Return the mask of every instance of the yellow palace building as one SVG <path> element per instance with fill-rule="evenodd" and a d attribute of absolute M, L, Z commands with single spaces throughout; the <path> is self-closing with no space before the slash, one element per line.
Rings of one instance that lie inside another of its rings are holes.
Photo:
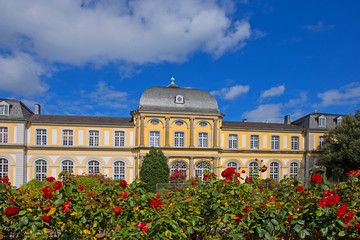
<path fill-rule="evenodd" d="M 290 177 L 307 178 L 311 169 L 321 157 L 321 147 L 324 141 L 324 134 L 330 129 L 335 127 L 341 120 L 341 116 L 333 114 L 312 113 L 290 123 L 290 115 L 285 116 L 284 123 L 263 123 L 242 121 L 238 122 L 223 121 L 224 114 L 220 113 L 217 102 L 211 94 L 201 90 L 176 87 L 172 78 L 172 83 L 166 87 L 152 87 L 144 91 L 140 99 L 138 108 L 131 112 L 131 117 L 105 117 L 44 115 L 40 114 L 40 105 L 36 105 L 34 113 L 19 100 L 0 99 L 0 177 L 7 175 L 15 186 L 19 186 L 33 179 L 43 180 L 49 176 L 57 177 L 60 172 L 66 170 L 78 175 L 96 173 L 100 173 L 114 179 L 124 179 L 130 182 L 139 178 L 139 171 L 144 157 L 151 147 L 160 148 L 168 159 L 169 167 L 173 170 L 177 167 L 186 171 L 188 177 L 201 176 L 207 169 L 219 175 L 224 168 L 229 167 L 245 170 L 243 177 L 259 174 L 261 178 L 272 178 L 278 181 L 286 176 Z M 252 171 L 259 163 L 256 158 L 263 161 L 269 170 L 263 173 Z"/>

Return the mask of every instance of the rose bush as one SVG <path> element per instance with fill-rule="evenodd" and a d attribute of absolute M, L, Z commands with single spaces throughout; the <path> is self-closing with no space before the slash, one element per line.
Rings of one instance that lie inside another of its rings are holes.
<path fill-rule="evenodd" d="M 330 187 L 321 181 L 314 187 L 301 184 L 295 179 L 285 179 L 271 189 L 264 188 L 257 176 L 247 178 L 247 182 L 241 183 L 243 181 L 234 169 L 229 168 L 222 173 L 223 179 L 217 179 L 216 175 L 210 173 L 202 183 L 198 178 L 195 183 L 180 191 L 169 191 L 163 194 L 145 192 L 142 181 L 135 181 L 130 184 L 104 184 L 95 189 L 77 184 L 77 180 L 62 173 L 58 180 L 45 181 L 40 191 L 27 191 L 11 189 L 8 178 L 0 184 L 0 210 L 2 214 L 0 222 L 0 239 L 47 239 L 51 238 L 64 239 L 360 239 L 360 213 L 359 204 L 360 184 L 358 171 L 351 172 L 347 181 Z M 312 181 L 319 181 L 316 176 Z"/>

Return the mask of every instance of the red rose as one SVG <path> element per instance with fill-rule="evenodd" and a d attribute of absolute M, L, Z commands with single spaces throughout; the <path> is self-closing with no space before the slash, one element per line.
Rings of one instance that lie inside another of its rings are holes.
<path fill-rule="evenodd" d="M 6 176 L 2 177 L 1 180 L 5 183 L 9 182 L 9 178 Z"/>
<path fill-rule="evenodd" d="M 60 181 L 56 181 L 54 184 L 54 189 L 55 191 L 61 188 L 62 187 L 62 183 Z"/>
<path fill-rule="evenodd" d="M 65 207 L 69 207 L 73 205 L 69 202 L 64 202 L 63 205 Z"/>
<path fill-rule="evenodd" d="M 84 187 L 81 185 L 79 185 L 78 188 L 80 191 L 83 191 Z"/>
<path fill-rule="evenodd" d="M 337 213 L 336 216 L 340 218 L 343 218 L 346 214 L 347 210 L 347 206 L 346 204 L 342 204 L 340 208 L 339 208 Z"/>
<path fill-rule="evenodd" d="M 359 230 L 360 230 L 360 223 L 359 223 L 355 225 L 355 228 Z"/>
<path fill-rule="evenodd" d="M 245 173 L 245 170 L 242 170 L 241 173 Z"/>
<path fill-rule="evenodd" d="M 300 185 L 300 187 L 299 185 L 296 189 L 297 192 L 302 192 L 304 188 Z"/>
<path fill-rule="evenodd" d="M 207 180 L 208 179 L 210 175 L 208 174 L 204 174 L 203 179 L 203 180 Z"/>
<path fill-rule="evenodd" d="M 322 176 L 319 174 L 314 174 L 313 176 L 312 174 L 311 180 L 312 178 L 312 182 L 316 183 L 320 183 L 322 180 Z"/>
<path fill-rule="evenodd" d="M 154 208 L 158 210 L 158 211 L 161 209 L 159 208 L 163 206 L 163 202 L 159 200 L 151 200 L 149 204 L 150 209 L 151 208 Z"/>
<path fill-rule="evenodd" d="M 50 193 L 52 192 L 44 192 L 42 196 L 46 199 L 50 199 L 54 196 Z"/>
<path fill-rule="evenodd" d="M 146 227 L 144 227 L 141 229 L 145 232 L 148 232 L 150 230 Z"/>
<path fill-rule="evenodd" d="M 261 208 L 264 208 L 266 206 L 263 204 L 261 204 Z"/>
<path fill-rule="evenodd" d="M 51 216 L 45 216 L 47 215 L 43 216 L 42 215 L 41 219 L 46 222 L 50 222 L 52 218 Z"/>
<path fill-rule="evenodd" d="M 55 181 L 55 178 L 51 176 L 52 177 L 48 177 L 47 176 L 46 181 L 51 182 Z"/>
<path fill-rule="evenodd" d="M 9 207 L 5 209 L 5 214 L 8 218 L 9 217 L 13 216 L 19 213 L 19 208 L 17 207 Z"/>
<path fill-rule="evenodd" d="M 119 184 L 121 187 L 126 187 L 127 186 L 127 182 L 125 180 L 121 180 Z"/>
<path fill-rule="evenodd" d="M 14 202 L 14 200 L 12 196 L 10 199 L 9 197 L 9 202 L 12 203 Z"/>
<path fill-rule="evenodd" d="M 290 221 L 291 219 L 291 215 L 288 215 L 287 220 Z"/>
<path fill-rule="evenodd" d="M 259 171 L 263 172 L 267 171 L 267 168 L 264 164 L 259 170 Z"/>
<path fill-rule="evenodd" d="M 265 188 L 262 186 L 258 187 L 262 190 Z"/>
<path fill-rule="evenodd" d="M 246 206 L 243 210 L 244 213 L 248 213 L 250 211 L 250 207 L 248 206 Z"/>
<path fill-rule="evenodd" d="M 246 177 L 245 182 L 248 183 L 252 183 L 252 178 L 250 177 Z"/>
<path fill-rule="evenodd" d="M 198 184 L 194 181 L 192 181 L 191 185 L 196 186 Z"/>
<path fill-rule="evenodd" d="M 121 210 L 120 206 L 116 206 L 114 209 L 114 212 L 118 214 L 120 214 L 122 210 Z"/>
<path fill-rule="evenodd" d="M 242 218 L 243 220 L 244 216 L 242 214 L 238 214 L 240 215 L 235 216 L 234 219 L 239 222 L 241 221 Z"/>
<path fill-rule="evenodd" d="M 66 207 L 64 210 L 65 214 L 66 213 L 70 211 L 70 208 Z"/>
<path fill-rule="evenodd" d="M 325 208 L 325 207 L 328 202 L 328 200 L 326 199 L 319 199 L 319 205 L 321 208 Z"/>

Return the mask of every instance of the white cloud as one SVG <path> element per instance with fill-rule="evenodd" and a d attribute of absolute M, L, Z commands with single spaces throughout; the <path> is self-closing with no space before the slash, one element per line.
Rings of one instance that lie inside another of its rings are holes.
<path fill-rule="evenodd" d="M 82 65 L 87 63 L 104 64 L 111 62 L 127 62 L 139 64 L 148 63 L 160 63 L 164 61 L 175 62 L 185 61 L 192 53 L 200 51 L 212 54 L 213 56 L 218 57 L 228 51 L 243 47 L 251 35 L 251 27 L 247 20 L 232 21 L 227 15 L 230 10 L 220 4 L 215 0 L 200 1 L 186 0 L 179 1 L 157 0 L 148 1 L 144 0 L 102 0 L 96 1 L 82 0 L 64 0 L 58 1 L 38 0 L 32 1 L 21 0 L 17 1 L 0 1 L 0 45 L 12 51 L 26 51 L 48 60 L 68 64 Z"/>
<path fill-rule="evenodd" d="M 336 26 L 334 25 L 323 25 L 325 24 L 321 21 L 318 21 L 317 24 L 313 25 L 307 25 L 303 26 L 303 28 L 311 31 L 317 32 L 321 32 L 327 30 L 333 29 Z"/>
<path fill-rule="evenodd" d="M 244 118 L 248 120 L 248 121 L 259 122 L 266 122 L 264 121 L 273 122 L 283 122 L 283 120 L 281 112 L 282 104 L 262 104 L 264 105 L 259 105 L 256 109 L 243 113 L 242 118 Z"/>
<path fill-rule="evenodd" d="M 279 96 L 283 94 L 285 90 L 285 86 L 284 85 L 280 85 L 280 86 L 273 87 L 263 92 L 262 92 L 260 97 L 263 98 L 278 96 Z"/>
<path fill-rule="evenodd" d="M 42 77 L 49 74 L 45 69 L 45 68 L 35 61 L 34 61 L 32 57 L 26 54 L 22 53 L 17 53 L 13 55 L 0 55 L 0 90 L 9 92 L 17 95 L 26 96 L 33 95 L 44 92 L 49 88 L 41 80 Z"/>
<path fill-rule="evenodd" d="M 354 82 L 352 83 L 344 86 L 339 89 L 332 89 L 324 92 L 317 95 L 321 100 L 320 106 L 341 105 L 348 105 L 359 104 L 360 102 L 360 82 Z"/>
<path fill-rule="evenodd" d="M 219 90 L 211 91 L 210 93 L 215 96 L 218 96 L 226 100 L 232 100 L 243 94 L 249 93 L 250 87 L 249 85 L 234 85 L 234 86 L 227 88 L 226 87 Z"/>

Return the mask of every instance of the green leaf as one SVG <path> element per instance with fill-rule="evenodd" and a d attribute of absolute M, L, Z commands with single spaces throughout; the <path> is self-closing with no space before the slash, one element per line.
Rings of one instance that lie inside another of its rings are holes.
<path fill-rule="evenodd" d="M 346 224 L 342 221 L 340 220 L 335 221 L 341 226 L 345 228 L 346 228 Z"/>
<path fill-rule="evenodd" d="M 269 232 L 273 232 L 274 231 L 274 227 L 272 223 L 270 222 L 269 221 L 266 228 L 268 231 Z"/>
<path fill-rule="evenodd" d="M 271 219 L 271 222 L 275 225 L 279 225 L 279 222 L 275 219 Z"/>
<path fill-rule="evenodd" d="M 269 234 L 267 231 L 265 234 L 265 238 L 269 240 L 272 240 L 274 238 L 270 235 L 272 234 Z"/>
<path fill-rule="evenodd" d="M 305 221 L 303 220 L 299 220 L 297 223 L 301 225 L 304 225 L 305 223 Z"/>
<path fill-rule="evenodd" d="M 341 237 L 345 236 L 346 235 L 345 231 L 340 231 L 338 235 Z"/>
<path fill-rule="evenodd" d="M 19 219 L 19 223 L 22 225 L 27 225 L 29 222 L 27 217 L 25 216 L 24 216 Z"/>
<path fill-rule="evenodd" d="M 300 225 L 296 224 L 294 228 L 295 231 L 299 233 L 301 231 L 302 227 Z"/>
<path fill-rule="evenodd" d="M 321 231 L 323 235 L 327 235 L 326 234 L 328 231 L 328 227 L 324 227 L 326 228 L 321 228 Z"/>
<path fill-rule="evenodd" d="M 0 193 L 6 192 L 6 185 L 4 184 L 0 184 Z"/>
<path fill-rule="evenodd" d="M 18 215 L 23 216 L 21 215 L 25 215 L 27 211 L 25 210 L 21 210 Z"/>

